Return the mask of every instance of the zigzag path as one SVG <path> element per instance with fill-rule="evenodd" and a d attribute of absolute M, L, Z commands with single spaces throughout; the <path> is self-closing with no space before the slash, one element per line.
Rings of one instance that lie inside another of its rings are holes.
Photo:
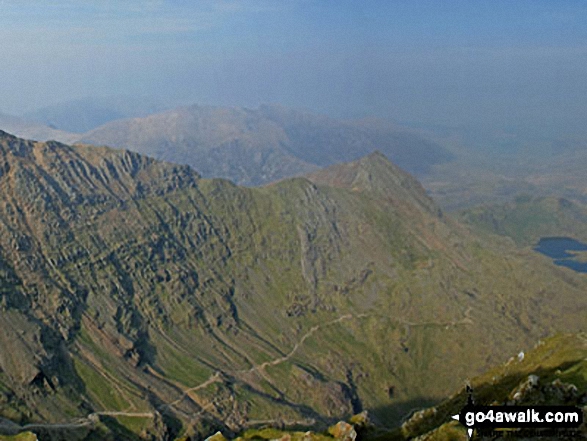
<path fill-rule="evenodd" d="M 292 348 L 289 353 L 273 360 L 264 362 L 247 369 L 236 371 L 235 374 L 239 375 L 262 371 L 269 366 L 275 366 L 290 360 L 304 343 L 309 338 L 324 328 L 349 320 L 378 316 L 377 314 L 360 313 L 355 315 L 351 314 L 346 314 L 339 317 L 328 322 L 312 326 L 298 341 Z M 142 418 L 155 418 L 160 412 L 148 412 L 109 411 L 108 410 L 91 413 L 86 417 L 68 423 L 48 424 L 30 424 L 20 427 L 18 431 L 33 430 L 41 428 L 62 429 L 70 429 L 86 427 L 95 423 L 98 416 L 120 416 Z M 184 389 L 180 397 L 173 401 L 159 406 L 158 409 L 164 412 L 169 409 L 176 406 L 184 399 L 194 392 L 204 388 L 214 383 L 223 381 L 221 373 L 217 371 L 203 382 L 197 385 Z M 442 326 L 453 326 L 461 324 L 472 324 L 473 322 L 470 316 L 471 312 L 471 307 L 464 314 L 464 318 L 458 321 L 442 322 L 431 321 L 427 322 L 412 322 L 400 319 L 394 319 L 404 325 L 411 326 L 433 325 Z M 264 420 L 264 423 L 270 423 L 270 420 Z M 16 425 L 9 427 L 15 429 Z"/>

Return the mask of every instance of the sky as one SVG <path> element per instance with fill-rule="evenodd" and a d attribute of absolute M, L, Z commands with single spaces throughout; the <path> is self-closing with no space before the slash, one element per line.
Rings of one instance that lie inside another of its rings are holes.
<path fill-rule="evenodd" d="M 560 0 L 444 0 L 124 0 L 0 0 L 0 112 L 19 114 L 54 103 L 91 96 L 135 95 L 160 97 L 173 102 L 254 107 L 263 103 L 277 103 L 340 117 L 376 116 L 415 123 L 452 126 L 475 125 L 495 129 L 566 135 L 587 134 L 587 2 Z"/>

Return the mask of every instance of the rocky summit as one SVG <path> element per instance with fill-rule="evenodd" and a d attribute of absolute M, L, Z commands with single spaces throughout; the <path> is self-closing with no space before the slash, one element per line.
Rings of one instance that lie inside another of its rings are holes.
<path fill-rule="evenodd" d="M 204 438 L 219 431 L 229 438 L 251 427 L 296 428 L 321 431 L 366 409 L 373 424 L 393 428 L 416 409 L 435 404 L 488 366 L 503 362 L 543 337 L 558 331 L 577 331 L 584 325 L 587 305 L 585 278 L 507 242 L 480 238 L 440 211 L 416 180 L 377 152 L 353 162 L 258 188 L 242 188 L 222 179 L 203 179 L 189 167 L 165 163 L 123 150 L 27 141 L 0 133 L 0 430 L 8 435 L 29 431 L 44 439 L 145 439 Z"/>

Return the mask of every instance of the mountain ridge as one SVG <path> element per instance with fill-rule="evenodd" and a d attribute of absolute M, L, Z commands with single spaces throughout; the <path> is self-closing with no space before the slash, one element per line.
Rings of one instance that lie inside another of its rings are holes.
<path fill-rule="evenodd" d="M 262 106 L 257 109 L 212 107 L 193 105 L 146 117 L 111 122 L 86 134 L 79 140 L 88 143 L 130 148 L 161 159 L 190 164 L 206 177 L 224 177 L 246 185 L 258 185 L 290 176 L 301 175 L 336 162 L 354 160 L 378 148 L 410 170 L 425 171 L 431 164 L 448 160 L 451 156 L 445 149 L 408 132 L 388 125 L 341 121 L 275 106 Z"/>
<path fill-rule="evenodd" d="M 23 118 L 42 124 L 57 128 L 64 131 L 79 134 L 87 132 L 101 125 L 114 120 L 124 118 L 144 116 L 164 110 L 170 106 L 164 104 L 162 100 L 152 97 L 145 96 L 141 97 L 124 96 L 96 97 L 87 97 L 49 105 L 24 114 Z"/>
<path fill-rule="evenodd" d="M 0 113 L 0 130 L 12 133 L 23 138 L 32 139 L 36 139 L 42 141 L 46 141 L 52 139 L 67 143 L 72 143 L 76 141 L 78 137 L 78 135 L 59 130 L 42 124 L 29 121 L 25 119 Z"/>
<path fill-rule="evenodd" d="M 441 215 L 441 211 L 431 198 L 427 194 L 423 186 L 410 174 L 404 171 L 389 161 L 382 152 L 377 150 L 358 160 L 350 163 L 336 164 L 327 168 L 305 175 L 313 183 L 334 187 L 346 188 L 355 191 L 362 191 L 376 194 L 381 197 L 385 197 L 398 203 L 402 199 L 412 199 L 417 202 L 417 206 L 434 214 Z"/>
<path fill-rule="evenodd" d="M 258 421 L 314 421 L 318 428 L 361 409 L 374 409 L 374 417 L 387 424 L 400 420 L 412 407 L 438 400 L 462 378 L 556 330 L 577 330 L 585 321 L 584 279 L 502 244 L 482 242 L 454 220 L 441 215 L 420 186 L 377 153 L 359 161 L 358 169 L 371 171 L 370 184 L 357 191 L 299 177 L 258 188 L 244 188 L 222 179 L 203 179 L 189 167 L 165 163 L 128 151 L 27 141 L 3 134 L 0 138 L 1 163 L 0 238 L 1 302 L 0 415 L 20 423 L 62 423 L 93 415 L 113 430 L 113 420 L 137 431 L 123 414 L 157 413 L 168 433 L 208 433 L 212 427 L 235 432 Z M 358 166 L 346 164 L 325 172 L 327 177 Z"/>
<path fill-rule="evenodd" d="M 426 174 L 432 166 L 452 159 L 452 154 L 441 146 L 423 138 L 415 132 L 385 121 L 371 118 L 352 121 L 339 120 L 275 105 L 261 105 L 257 109 L 192 105 L 150 114 L 109 111 L 103 104 L 89 102 L 89 109 L 84 109 L 84 100 L 70 104 L 81 108 L 71 118 L 81 120 L 70 122 L 89 128 L 83 120 L 91 117 L 92 107 L 101 111 L 96 117 L 106 123 L 83 133 L 69 133 L 20 118 L 0 118 L 0 127 L 23 137 L 45 141 L 53 139 L 63 142 L 99 145 L 130 149 L 163 160 L 190 165 L 205 177 L 222 177 L 244 185 L 260 185 L 288 177 L 303 175 L 335 163 L 355 160 L 378 149 L 411 173 Z M 60 120 L 73 111 L 66 105 L 34 114 L 35 121 L 46 122 L 52 111 Z M 76 128 L 62 123 L 58 127 Z"/>

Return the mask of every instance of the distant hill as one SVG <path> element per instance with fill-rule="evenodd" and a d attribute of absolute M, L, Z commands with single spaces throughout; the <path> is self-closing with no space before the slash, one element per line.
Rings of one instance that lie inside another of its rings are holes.
<path fill-rule="evenodd" d="M 73 439 L 74 433 L 101 432 L 89 439 L 110 440 L 148 438 L 159 441 L 186 433 L 201 438 L 220 429 L 230 434 L 261 425 L 298 426 L 319 429 L 367 408 L 380 425 L 392 428 L 414 409 L 436 404 L 467 379 L 531 346 L 538 339 L 558 331 L 578 331 L 584 327 L 587 308 L 585 277 L 551 265 L 535 253 L 469 234 L 467 229 L 442 213 L 415 179 L 378 153 L 304 177 L 288 179 L 258 188 L 242 188 L 222 179 L 203 179 L 189 167 L 166 163 L 129 151 L 78 145 L 30 142 L 0 132 L 0 416 L 38 433 L 42 439 Z"/>
<path fill-rule="evenodd" d="M 510 237 L 520 245 L 535 245 L 540 238 L 551 236 L 568 236 L 587 241 L 587 205 L 577 201 L 572 201 L 564 198 L 519 196 L 511 202 L 500 204 L 485 204 L 464 210 L 459 213 L 460 219 L 480 232 L 487 232 Z"/>
<path fill-rule="evenodd" d="M 80 138 L 80 142 L 126 148 L 163 160 L 190 165 L 205 177 L 223 177 L 243 185 L 259 185 L 287 177 L 300 175 L 335 163 L 354 160 L 378 149 L 401 167 L 413 173 L 423 173 L 432 165 L 448 160 L 453 157 L 445 149 L 417 135 L 382 122 L 364 121 L 339 121 L 275 106 L 263 106 L 257 109 L 190 106 L 140 118 L 114 121 L 89 132 Z"/>
<path fill-rule="evenodd" d="M 144 116 L 164 110 L 169 107 L 159 99 L 148 97 L 114 96 L 113 97 L 95 98 L 90 97 L 81 99 L 68 101 L 44 107 L 23 115 L 23 118 L 66 131 L 76 133 L 84 133 L 108 122 L 124 118 Z"/>
<path fill-rule="evenodd" d="M 433 166 L 432 170 L 421 178 L 430 195 L 447 211 L 456 211 L 487 203 L 498 204 L 508 203 L 520 195 L 562 198 L 587 203 L 587 181 L 584 176 L 587 165 L 587 140 L 581 138 L 554 140 L 524 140 L 523 144 L 509 148 L 508 140 L 515 141 L 505 134 L 500 145 L 499 137 L 491 137 L 481 142 L 467 137 L 461 139 L 448 133 L 443 136 L 423 130 L 422 135 L 447 147 L 455 154 L 455 160 Z M 518 143 L 522 139 L 516 138 Z"/>
<path fill-rule="evenodd" d="M 259 107 L 259 113 L 283 128 L 291 143 L 285 147 L 292 153 L 304 160 L 323 167 L 342 162 L 353 161 L 376 150 L 380 151 L 401 168 L 416 175 L 426 173 L 432 165 L 442 163 L 453 159 L 453 155 L 440 145 L 430 141 L 418 134 L 400 126 L 375 118 L 347 121 L 338 121 L 327 117 L 308 114 L 284 107 L 268 105 Z"/>
<path fill-rule="evenodd" d="M 45 125 L 21 118 L 4 114 L 0 114 L 0 130 L 28 139 L 43 141 L 54 140 L 66 143 L 71 143 L 76 141 L 79 136 L 59 130 L 53 128 Z"/>

